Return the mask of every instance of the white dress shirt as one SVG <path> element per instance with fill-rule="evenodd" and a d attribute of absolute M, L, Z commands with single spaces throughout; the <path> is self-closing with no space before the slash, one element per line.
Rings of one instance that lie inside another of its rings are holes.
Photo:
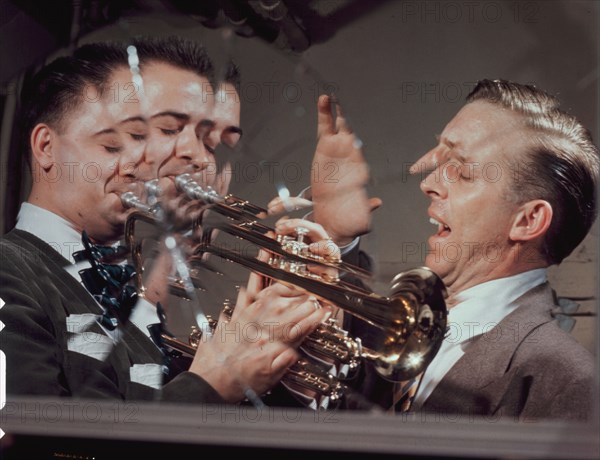
<path fill-rule="evenodd" d="M 25 201 L 21 206 L 15 228 L 32 234 L 48 244 L 61 255 L 72 263 L 63 268 L 79 282 L 83 284 L 78 271 L 91 267 L 89 261 L 75 262 L 73 256 L 74 252 L 85 249 L 81 239 L 81 234 L 67 221 L 54 213 Z M 66 326 L 70 334 L 67 346 L 70 351 L 82 354 L 101 361 L 105 360 L 121 337 L 120 329 L 110 330 L 103 327 L 98 320 L 100 316 L 92 314 L 85 314 L 77 315 L 71 314 L 66 320 Z M 157 389 L 161 388 L 163 376 L 163 368 L 162 364 L 133 364 L 130 369 L 130 380 Z M 139 329 L 149 337 L 148 325 L 158 323 L 159 319 L 155 307 L 143 298 L 139 298 L 129 318 Z M 91 324 L 98 324 L 102 329 L 105 335 L 89 332 Z"/>
<path fill-rule="evenodd" d="M 65 270 L 78 281 L 83 284 L 78 271 L 91 267 L 87 260 L 76 263 L 73 257 L 73 253 L 84 249 L 81 237 L 81 233 L 77 230 L 66 220 L 52 212 L 27 202 L 21 204 L 15 228 L 32 234 L 48 244 L 66 259 L 71 261 L 72 265 L 65 266 Z M 129 319 L 134 324 L 150 338 L 147 326 L 159 322 L 155 306 L 141 297 L 136 304 Z"/>
<path fill-rule="evenodd" d="M 452 367 L 463 355 L 466 347 L 472 339 L 491 330 L 519 306 L 515 301 L 522 295 L 533 288 L 545 282 L 547 278 L 547 271 L 544 267 L 509 277 L 489 281 L 470 288 L 457 295 L 458 303 L 448 311 L 448 332 L 437 354 L 425 371 L 421 380 L 412 408 L 414 410 L 418 409 L 427 399 L 441 380 Z"/>

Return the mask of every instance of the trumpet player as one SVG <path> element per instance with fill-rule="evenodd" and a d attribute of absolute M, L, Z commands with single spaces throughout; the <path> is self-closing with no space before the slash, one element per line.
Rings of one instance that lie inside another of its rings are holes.
<path fill-rule="evenodd" d="M 83 263 L 71 253 L 101 253 L 94 245 L 111 245 L 122 237 L 124 224 L 131 210 L 124 208 L 120 196 L 125 192 L 142 193 L 139 183 L 158 176 L 167 181 L 183 167 L 195 172 L 210 160 L 197 129 L 210 117 L 213 99 L 202 100 L 197 89 L 209 83 L 210 64 L 202 48 L 188 43 L 183 53 L 193 61 L 185 63 L 177 53 L 179 43 L 162 43 L 156 59 L 141 66 L 147 98 L 135 104 L 102 89 L 125 88 L 133 80 L 126 50 L 118 45 L 89 45 L 46 66 L 33 81 L 23 110 L 34 181 L 29 197 L 23 205 L 15 229 L 1 238 L 0 296 L 6 304 L 0 311 L 0 320 L 6 325 L 2 333 L 2 349 L 6 357 L 7 394 L 114 398 L 120 400 L 152 400 L 213 403 L 236 403 L 252 394 L 262 394 L 277 383 L 288 367 L 297 359 L 296 346 L 331 312 L 326 308 L 316 309 L 307 295 L 277 283 L 246 300 L 243 290 L 231 321 L 221 322 L 212 338 L 201 343 L 189 369 L 163 386 L 163 357 L 157 345 L 132 321 L 108 313 L 119 307 L 106 298 L 104 287 L 94 285 L 109 268 L 96 260 L 86 261 L 100 271 L 91 273 L 93 284 L 79 278 Z M 261 340 L 251 340 L 234 332 L 250 322 L 260 325 Z M 168 141 L 171 151 L 153 150 L 151 144 L 157 135 Z M 192 92 L 176 94 L 168 92 L 181 87 Z M 68 176 L 60 168 L 71 168 Z M 130 316 L 136 316 L 137 303 Z M 92 166 L 97 175 L 90 176 Z M 84 230 L 88 239 L 81 240 Z"/>
<path fill-rule="evenodd" d="M 547 267 L 558 264 L 574 250 L 588 233 L 596 217 L 597 207 L 596 197 L 600 160 L 590 134 L 576 118 L 560 109 L 556 98 L 535 87 L 502 80 L 482 80 L 467 98 L 466 104 L 444 128 L 436 145 L 413 165 L 411 172 L 421 176 L 421 190 L 430 200 L 428 214 L 436 229 L 428 241 L 430 248 L 425 264 L 441 276 L 448 290 L 449 319 L 452 331 L 423 375 L 411 409 L 428 412 L 506 417 L 524 421 L 545 418 L 586 420 L 591 416 L 597 391 L 597 360 L 567 332 L 560 328 L 554 316 L 557 307 L 547 277 Z M 455 257 L 444 253 L 451 247 L 460 248 Z"/>
<path fill-rule="evenodd" d="M 239 70 L 230 62 L 225 77 L 213 92 L 206 72 L 199 72 L 196 58 L 193 63 L 185 62 L 185 54 L 176 58 L 164 56 L 165 41 L 142 41 L 135 45 L 140 59 L 141 72 L 146 90 L 146 99 L 148 107 L 149 133 L 147 148 L 149 158 L 161 158 L 157 172 L 160 187 L 164 194 L 163 204 L 172 211 L 178 225 L 186 229 L 191 220 L 197 220 L 207 210 L 179 193 L 176 179 L 186 173 L 203 188 L 212 187 L 222 196 L 226 194 L 231 175 L 228 171 L 229 165 L 218 171 L 215 156 L 220 146 L 234 148 L 241 136 L 240 119 L 240 99 L 236 92 L 236 85 L 239 81 Z M 245 304 L 254 299 L 262 299 L 271 289 L 286 290 L 281 286 L 272 286 L 263 291 L 263 287 L 253 275 L 249 283 L 249 289 L 240 297 L 240 303 Z M 164 287 L 164 284 L 150 282 L 149 288 L 156 301 L 164 302 L 168 292 L 156 290 L 155 286 Z M 197 47 L 193 42 L 178 40 L 174 43 L 176 49 L 188 48 L 187 55 Z M 325 307 L 322 313 L 309 313 L 311 322 L 316 314 L 323 318 L 331 314 L 330 307 Z M 321 240 L 326 240 L 326 234 L 322 231 L 315 233 Z M 301 337 L 305 336 L 309 331 L 303 327 Z M 311 298 L 313 309 L 317 303 Z M 219 335 L 219 329 L 214 334 Z"/>
<path fill-rule="evenodd" d="M 428 213 L 437 230 L 430 238 L 426 265 L 440 276 L 448 290 L 449 332 L 433 361 L 417 378 L 391 386 L 368 369 L 359 385 L 361 391 L 370 401 L 393 412 L 420 411 L 424 413 L 473 416 L 478 415 L 509 418 L 523 421 L 547 418 L 585 420 L 592 416 L 597 390 L 597 367 L 591 354 L 567 332 L 560 328 L 555 318 L 557 307 L 547 274 L 548 267 L 559 263 L 573 251 L 589 232 L 598 212 L 596 199 L 600 161 L 589 131 L 574 117 L 560 109 L 558 100 L 537 88 L 512 82 L 483 80 L 467 98 L 467 103 L 443 130 L 436 145 L 412 166 L 410 173 L 421 176 L 421 191 L 431 200 Z M 349 131 L 342 118 L 341 129 L 332 129 L 331 116 L 324 109 L 321 120 L 329 120 L 323 133 L 333 135 Z M 279 212 L 284 205 L 278 197 L 269 206 Z M 342 162 L 351 147 L 339 153 Z M 343 224 L 332 228 L 331 234 L 335 236 Z M 315 200 L 315 221 L 319 218 L 317 211 L 319 203 Z M 312 184 L 313 192 L 320 193 L 318 184 Z M 301 206 L 306 203 L 298 199 L 295 204 Z M 364 196 L 358 203 L 367 204 Z"/>

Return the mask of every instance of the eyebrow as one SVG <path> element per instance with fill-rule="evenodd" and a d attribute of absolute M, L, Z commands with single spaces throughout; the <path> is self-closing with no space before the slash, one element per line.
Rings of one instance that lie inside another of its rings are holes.
<path fill-rule="evenodd" d="M 100 136 L 106 134 L 115 134 L 116 132 L 116 130 L 115 129 L 111 127 L 112 128 L 107 128 L 97 132 L 94 134 L 92 135 L 95 137 Z"/>
<path fill-rule="evenodd" d="M 436 139 L 443 144 L 447 146 L 450 150 L 453 156 L 455 156 L 460 162 L 465 163 L 469 163 L 469 159 L 463 154 L 460 148 L 457 148 L 457 143 L 451 141 L 446 138 L 442 139 L 440 134 L 436 134 Z"/>
<path fill-rule="evenodd" d="M 139 115 L 135 116 L 134 116 L 121 121 L 119 124 L 120 125 L 127 123 L 136 122 L 146 122 L 146 120 L 143 116 Z"/>
<path fill-rule="evenodd" d="M 181 121 L 185 121 L 189 120 L 190 116 L 186 114 L 174 111 L 164 111 L 159 113 L 158 113 L 151 116 L 152 117 L 149 118 L 154 119 L 167 116 L 175 118 Z"/>
<path fill-rule="evenodd" d="M 128 118 L 119 122 L 118 123 L 119 126 L 123 125 L 127 123 L 136 122 L 145 122 L 145 121 L 144 117 L 140 116 L 135 116 Z M 118 131 L 113 127 L 111 127 L 99 131 L 92 135 L 95 137 L 107 134 L 114 134 Z"/>

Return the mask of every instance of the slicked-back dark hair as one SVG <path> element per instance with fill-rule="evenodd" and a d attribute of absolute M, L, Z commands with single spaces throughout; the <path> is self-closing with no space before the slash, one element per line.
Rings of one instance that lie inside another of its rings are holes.
<path fill-rule="evenodd" d="M 86 44 L 74 51 L 73 55 L 58 58 L 41 69 L 24 87 L 21 95 L 20 118 L 22 141 L 25 151 L 29 152 L 29 137 L 34 127 L 40 123 L 45 123 L 59 132 L 64 131 L 64 119 L 79 107 L 87 95 L 94 97 L 103 93 L 113 72 L 119 68 L 129 66 L 127 48 L 131 43 L 111 42 Z M 212 80 L 213 76 L 213 65 L 204 47 L 195 41 L 176 37 L 165 38 L 140 38 L 133 42 L 142 66 L 149 62 L 163 62 L 197 74 Z"/>
<path fill-rule="evenodd" d="M 241 73 L 239 67 L 231 60 L 229 60 L 226 65 L 225 72 L 223 79 L 223 83 L 228 83 L 234 86 L 239 92 L 241 83 Z"/>
<path fill-rule="evenodd" d="M 29 137 L 34 127 L 40 123 L 45 123 L 59 132 L 64 131 L 64 122 L 67 116 L 76 110 L 84 100 L 86 96 L 94 97 L 98 94 L 102 94 L 113 72 L 119 68 L 128 65 L 126 45 L 121 43 L 95 43 L 82 46 L 71 56 L 59 57 L 41 69 L 29 82 L 25 83 L 21 93 L 20 118 L 23 145 L 29 153 Z"/>
<path fill-rule="evenodd" d="M 170 37 L 148 38 L 141 38 L 134 40 L 133 45 L 136 49 L 140 60 L 140 66 L 142 69 L 146 65 L 153 62 L 159 62 L 175 66 L 181 69 L 193 72 L 200 76 L 205 77 L 213 83 L 214 75 L 214 70 L 212 62 L 204 46 L 196 41 L 179 37 L 169 36 Z"/>
<path fill-rule="evenodd" d="M 594 144 L 590 133 L 576 118 L 560 109 L 558 99 L 533 86 L 520 84 L 504 80 L 481 80 L 467 98 L 467 102 L 481 100 L 502 106 L 521 115 L 528 142 L 522 156 L 517 156 L 517 160 L 509 159 L 511 170 L 516 172 L 512 177 L 512 194 L 515 200 L 522 203 L 534 199 L 543 199 L 549 202 L 553 209 L 552 221 L 544 241 L 544 251 L 549 264 L 559 263 L 572 252 L 588 233 L 597 215 L 597 191 L 600 160 L 598 149 Z"/>

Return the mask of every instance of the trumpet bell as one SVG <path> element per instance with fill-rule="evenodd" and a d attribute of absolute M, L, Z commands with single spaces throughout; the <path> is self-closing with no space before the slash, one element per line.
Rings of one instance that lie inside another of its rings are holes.
<path fill-rule="evenodd" d="M 377 372 L 383 377 L 392 381 L 404 381 L 416 376 L 425 369 L 438 352 L 446 332 L 447 324 L 447 311 L 445 302 L 446 292 L 444 284 L 436 274 L 426 267 L 420 267 L 396 275 L 391 282 L 390 297 L 392 304 L 388 321 L 391 327 L 386 328 L 380 338 L 377 348 L 380 352 L 374 363 Z"/>

